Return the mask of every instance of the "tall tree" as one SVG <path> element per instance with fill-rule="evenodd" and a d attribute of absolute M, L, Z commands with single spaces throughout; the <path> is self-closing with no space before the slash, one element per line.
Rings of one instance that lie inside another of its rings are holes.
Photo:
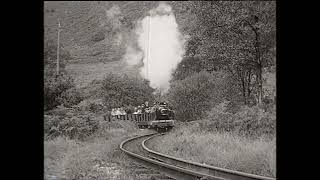
<path fill-rule="evenodd" d="M 262 75 L 264 67 L 274 65 L 275 47 L 275 2 L 271 1 L 243 1 L 239 2 L 219 1 L 193 1 L 183 4 L 184 7 L 176 7 L 177 11 L 181 13 L 176 16 L 183 16 L 186 12 L 190 14 L 190 23 L 181 28 L 190 36 L 187 46 L 187 56 L 198 56 L 205 60 L 206 66 L 213 67 L 230 71 L 238 81 L 238 86 L 243 95 L 244 101 L 247 104 L 254 93 L 257 103 L 261 103 L 263 95 L 262 86 Z M 184 19 L 184 22 L 189 21 Z"/>

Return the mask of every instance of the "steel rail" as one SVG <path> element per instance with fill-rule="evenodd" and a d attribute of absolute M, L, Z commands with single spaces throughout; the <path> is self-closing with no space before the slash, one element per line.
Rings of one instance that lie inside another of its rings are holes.
<path fill-rule="evenodd" d="M 124 141 L 120 144 L 120 149 L 127 154 L 138 159 L 148 163 L 151 164 L 156 165 L 156 167 L 161 169 L 162 170 L 167 170 L 171 171 L 171 175 L 169 172 L 169 176 L 172 175 L 172 171 L 176 174 L 174 176 L 170 176 L 178 179 L 182 178 L 183 180 L 192 179 L 199 180 L 197 179 L 216 180 L 227 180 L 224 178 L 218 177 L 205 174 L 192 170 L 183 168 L 181 167 L 170 164 L 168 164 L 164 162 L 160 159 L 152 158 L 148 158 L 151 156 L 146 157 L 130 151 L 124 148 L 124 145 L 129 142 L 148 136 L 156 135 L 159 133 L 152 133 L 144 135 L 130 138 Z"/>
<path fill-rule="evenodd" d="M 179 158 L 168 155 L 163 154 L 159 152 L 152 150 L 146 146 L 146 142 L 157 136 L 161 135 L 163 134 L 157 134 L 145 139 L 142 143 L 143 149 L 147 151 L 154 156 L 168 163 L 177 164 L 181 167 L 189 168 L 192 169 L 197 170 L 197 172 L 208 174 L 208 175 L 221 177 L 227 179 L 234 180 L 232 179 L 241 180 L 275 180 L 275 178 L 268 177 L 256 175 L 228 169 L 202 164 L 195 162 L 189 161 Z"/>

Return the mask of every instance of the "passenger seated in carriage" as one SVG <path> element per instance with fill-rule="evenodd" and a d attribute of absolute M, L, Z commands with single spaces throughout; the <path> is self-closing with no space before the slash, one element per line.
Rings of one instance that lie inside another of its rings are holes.
<path fill-rule="evenodd" d="M 116 111 L 115 108 L 112 108 L 111 112 L 111 116 L 115 116 L 116 115 Z"/>
<path fill-rule="evenodd" d="M 135 112 L 132 114 L 141 114 L 142 113 L 141 106 L 137 106 L 139 107 L 135 107 Z"/>
<path fill-rule="evenodd" d="M 120 115 L 126 115 L 126 113 L 123 107 L 122 107 L 118 109 L 120 110 L 119 111 Z"/>

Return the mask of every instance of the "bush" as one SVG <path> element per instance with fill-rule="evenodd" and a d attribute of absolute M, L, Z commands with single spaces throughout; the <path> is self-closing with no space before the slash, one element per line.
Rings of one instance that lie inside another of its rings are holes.
<path fill-rule="evenodd" d="M 178 80 L 182 80 L 195 73 L 199 73 L 200 71 L 204 69 L 204 67 L 202 63 L 202 59 L 201 59 L 198 57 L 184 57 L 180 63 L 179 63 L 177 68 L 176 69 L 172 74 L 172 79 L 173 81 Z"/>
<path fill-rule="evenodd" d="M 276 132 L 276 114 L 273 112 L 266 112 L 262 109 L 257 106 L 250 107 L 244 106 L 242 110 L 235 114 L 235 119 L 239 119 L 240 124 L 241 126 L 236 130 L 241 134 L 250 137 L 271 136 L 275 136 Z"/>
<path fill-rule="evenodd" d="M 221 132 L 225 131 L 238 133 L 236 134 L 240 135 L 253 138 L 264 136 L 274 137 L 276 133 L 276 116 L 274 112 L 265 112 L 264 110 L 257 106 L 250 107 L 246 106 L 242 106 L 240 110 L 234 114 L 226 111 L 229 102 L 225 101 L 216 106 L 209 111 L 207 118 L 201 122 L 201 128 L 205 130 L 211 131 L 213 130 Z"/>
<path fill-rule="evenodd" d="M 226 90 L 225 77 L 226 74 L 219 72 L 213 74 L 203 71 L 202 72 L 193 74 L 193 75 L 188 77 L 183 80 L 174 81 L 169 90 L 168 95 L 168 99 L 173 106 L 175 107 L 176 111 L 176 116 L 177 120 L 185 121 L 196 120 L 200 119 L 204 116 L 206 111 L 216 104 L 222 101 Z"/>
<path fill-rule="evenodd" d="M 99 99 L 86 99 L 82 101 L 78 104 L 77 103 L 77 108 L 81 111 L 88 111 L 92 113 L 95 113 L 100 112 L 104 110 L 105 110 L 105 108 L 101 100 Z"/>
<path fill-rule="evenodd" d="M 88 141 L 79 141 L 60 136 L 52 140 L 44 141 L 44 173 L 45 179 L 51 179 L 52 175 L 57 177 L 53 179 L 77 179 L 81 180 L 98 179 L 133 179 L 132 175 L 123 168 L 128 164 L 128 160 L 119 149 L 119 144 L 125 139 L 138 133 L 133 128 L 134 123 L 133 122 L 115 121 L 114 124 L 118 124 L 123 123 L 121 127 L 117 128 L 110 127 L 107 122 L 100 122 L 104 124 L 99 128 L 102 132 Z M 140 131 L 139 133 L 141 134 L 144 132 Z"/>
<path fill-rule="evenodd" d="M 62 93 L 70 89 L 75 87 L 72 77 L 64 73 L 62 73 L 58 76 L 56 76 L 52 74 L 48 74 L 45 78 L 44 87 L 44 109 L 47 110 L 53 109 L 55 107 L 61 104 L 61 100 L 63 103 L 63 98 L 60 98 L 60 100 L 58 100 Z M 71 93 L 75 91 L 73 90 L 70 91 L 65 93 L 63 96 L 66 97 Z"/>
<path fill-rule="evenodd" d="M 105 104 L 108 109 L 115 107 L 126 106 L 131 105 L 136 106 L 141 104 L 147 101 L 152 101 L 153 97 L 152 92 L 155 90 L 149 86 L 149 82 L 145 80 L 132 77 L 125 75 L 118 75 L 110 73 L 111 74 L 107 74 L 102 82 L 102 86 L 101 90 L 103 95 Z"/>
<path fill-rule="evenodd" d="M 77 104 L 81 102 L 83 99 L 79 91 L 75 88 L 70 88 L 72 89 L 69 89 L 61 93 L 61 94 L 57 99 L 58 103 L 64 105 L 66 107 L 72 107 L 72 106 Z"/>
<path fill-rule="evenodd" d="M 58 136 L 63 136 L 67 137 L 71 139 L 85 140 L 88 137 L 95 133 L 98 128 L 99 122 L 91 113 L 86 113 L 84 114 L 80 114 L 68 116 L 62 117 L 64 116 L 45 116 L 44 121 L 44 131 L 46 139 L 50 139 L 54 138 Z"/>
<path fill-rule="evenodd" d="M 44 134 L 47 135 L 51 135 L 57 132 L 54 131 L 57 131 L 58 128 L 57 128 L 60 122 L 60 118 L 57 116 L 45 115 L 44 118 Z"/>
<path fill-rule="evenodd" d="M 99 122 L 88 115 L 83 115 L 85 116 L 80 116 L 69 118 L 67 118 L 60 123 L 61 127 L 60 127 L 62 134 L 70 138 L 70 139 L 74 139 L 85 140 L 85 138 L 93 134 L 98 128 L 98 126 Z"/>
<path fill-rule="evenodd" d="M 46 114 L 51 115 L 53 115 L 61 117 L 65 117 L 67 113 L 71 112 L 70 111 L 70 109 L 65 107 L 66 106 L 60 105 L 55 108 L 49 111 L 46 111 Z"/>
<path fill-rule="evenodd" d="M 89 111 L 95 113 L 99 112 L 99 111 L 103 110 L 103 105 L 98 103 L 92 102 L 89 104 Z"/>

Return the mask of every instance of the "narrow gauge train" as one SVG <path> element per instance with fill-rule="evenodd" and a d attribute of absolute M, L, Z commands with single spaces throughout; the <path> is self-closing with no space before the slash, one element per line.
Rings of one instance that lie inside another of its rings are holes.
<path fill-rule="evenodd" d="M 159 103 L 151 108 L 151 112 L 147 113 L 119 115 L 105 117 L 106 121 L 108 117 L 108 121 L 115 120 L 128 120 L 135 121 L 139 128 L 145 128 L 154 129 L 158 131 L 165 131 L 169 130 L 173 128 L 175 123 L 174 116 L 174 111 L 169 108 L 166 103 Z"/>

